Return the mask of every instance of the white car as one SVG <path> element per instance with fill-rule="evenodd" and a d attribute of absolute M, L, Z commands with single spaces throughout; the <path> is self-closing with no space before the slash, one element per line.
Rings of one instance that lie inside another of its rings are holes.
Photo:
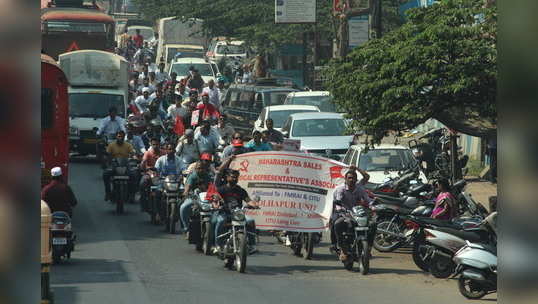
<path fill-rule="evenodd" d="M 417 160 L 415 158 L 411 149 L 405 146 L 385 144 L 381 144 L 368 149 L 366 153 L 363 145 L 355 145 L 351 146 L 344 157 L 343 162 L 348 165 L 354 165 L 361 169 L 366 170 L 370 176 L 369 183 L 378 184 L 383 183 L 388 177 L 393 178 L 398 176 L 398 171 L 403 171 L 407 169 L 410 164 L 415 164 Z M 429 182 L 423 172 L 420 172 L 419 177 L 423 183 Z"/>
<path fill-rule="evenodd" d="M 173 72 L 177 72 L 177 80 L 179 81 L 183 78 L 187 77 L 190 67 L 192 66 L 199 71 L 200 74 L 205 83 L 206 83 L 211 79 L 216 82 L 217 75 L 219 72 L 217 65 L 215 63 L 204 60 L 206 59 L 196 58 L 179 58 L 172 63 L 169 70 L 169 75 Z"/>
<path fill-rule="evenodd" d="M 342 114 L 327 112 L 319 112 L 317 113 L 312 112 L 308 113 L 301 113 L 291 114 L 287 121 L 283 124 L 282 131 L 285 136 L 290 139 L 301 140 L 301 150 L 305 152 L 314 154 L 339 160 L 344 156 L 348 149 L 353 136 L 345 135 L 346 126 L 346 122 Z"/>
<path fill-rule="evenodd" d="M 312 112 L 320 112 L 319 108 L 315 106 L 301 105 L 277 105 L 275 106 L 270 106 L 264 107 L 258 118 L 254 124 L 254 130 L 260 131 L 260 132 L 266 129 L 265 124 L 266 119 L 270 118 L 273 119 L 273 128 L 276 130 L 281 131 L 282 127 L 286 120 L 290 115 L 295 113 Z"/>
<path fill-rule="evenodd" d="M 206 55 L 209 59 L 217 62 L 225 57 L 232 57 L 236 59 L 244 59 L 247 57 L 247 53 L 246 49 L 244 45 L 244 41 L 233 40 L 229 41 L 223 40 L 218 40 L 214 39 L 211 43 L 207 50 Z"/>
<path fill-rule="evenodd" d="M 317 106 L 321 111 L 328 112 L 337 112 L 334 104 L 332 101 L 332 97 L 328 91 L 303 91 L 299 92 L 293 92 L 288 94 L 283 104 L 286 105 L 310 105 Z"/>

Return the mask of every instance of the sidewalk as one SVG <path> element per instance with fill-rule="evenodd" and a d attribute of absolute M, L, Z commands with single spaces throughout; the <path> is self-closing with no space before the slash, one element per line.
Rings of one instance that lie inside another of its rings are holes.
<path fill-rule="evenodd" d="M 497 185 L 490 182 L 476 179 L 469 180 L 465 190 L 469 192 L 473 196 L 474 200 L 481 203 L 489 210 L 489 196 L 497 196 Z"/>

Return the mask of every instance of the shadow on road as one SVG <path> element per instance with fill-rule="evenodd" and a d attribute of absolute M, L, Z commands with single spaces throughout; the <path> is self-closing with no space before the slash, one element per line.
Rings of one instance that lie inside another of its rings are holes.
<path fill-rule="evenodd" d="M 421 273 L 426 275 L 428 274 L 420 270 L 410 269 L 397 269 L 387 268 L 371 267 L 370 269 L 370 273 L 373 274 L 390 274 L 405 275 Z"/>
<path fill-rule="evenodd" d="M 66 303 L 64 304 L 76 303 L 77 297 L 78 299 L 77 294 L 79 294 L 83 291 L 78 287 L 72 286 L 53 286 L 52 288 L 54 295 L 54 303 L 57 304 L 61 304 Z"/>
<path fill-rule="evenodd" d="M 299 273 L 304 273 L 302 274 L 311 273 L 322 271 L 335 270 L 344 269 L 339 265 L 331 266 L 309 265 L 291 265 L 287 266 L 252 266 L 246 270 L 250 275 L 260 275 L 264 276 L 269 275 L 291 275 Z"/>
<path fill-rule="evenodd" d="M 52 266 L 51 277 L 52 286 L 56 285 L 73 284 L 103 283 L 112 282 L 125 282 L 130 281 L 123 264 L 126 262 L 119 260 L 95 259 L 78 259 L 75 257 L 66 262 Z"/>

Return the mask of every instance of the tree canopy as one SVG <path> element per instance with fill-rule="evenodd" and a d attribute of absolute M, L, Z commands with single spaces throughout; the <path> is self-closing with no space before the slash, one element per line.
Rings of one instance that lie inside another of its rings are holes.
<path fill-rule="evenodd" d="M 484 5 L 484 0 L 445 0 L 425 8 L 410 9 L 407 16 L 408 22 L 378 39 L 374 39 L 350 52 L 345 58 L 333 60 L 325 72 L 326 87 L 334 94 L 336 104 L 347 111 L 348 117 L 353 119 L 352 128 L 359 130 L 363 130 L 378 134 L 389 130 L 406 130 L 414 127 L 430 118 L 437 118 L 449 126 L 472 135 L 483 135 L 495 127 L 496 119 L 497 68 L 496 33 L 497 12 L 495 7 Z"/>

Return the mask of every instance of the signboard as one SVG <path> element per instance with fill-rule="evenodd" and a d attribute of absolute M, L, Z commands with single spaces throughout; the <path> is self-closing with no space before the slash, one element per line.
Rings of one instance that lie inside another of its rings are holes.
<path fill-rule="evenodd" d="M 369 40 L 369 15 L 362 15 L 360 16 L 352 17 L 348 20 L 349 34 L 349 47 L 352 48 L 359 46 L 365 43 Z"/>
<path fill-rule="evenodd" d="M 301 153 L 280 151 L 268 151 L 237 155 L 229 167 L 240 171 L 239 185 L 247 191 L 250 197 L 259 196 L 261 200 L 259 204 L 261 208 L 256 210 L 249 209 L 245 213 L 255 220 L 257 229 L 264 230 L 280 230 L 306 232 L 319 232 L 328 229 L 328 224 L 332 211 L 332 200 L 334 188 L 344 183 L 344 173 L 347 168 L 345 164 L 332 160 Z"/>
<path fill-rule="evenodd" d="M 301 140 L 285 138 L 282 145 L 282 150 L 287 151 L 296 152 L 300 152 Z"/>
<path fill-rule="evenodd" d="M 316 0 L 275 0 L 275 23 L 316 23 Z"/>

